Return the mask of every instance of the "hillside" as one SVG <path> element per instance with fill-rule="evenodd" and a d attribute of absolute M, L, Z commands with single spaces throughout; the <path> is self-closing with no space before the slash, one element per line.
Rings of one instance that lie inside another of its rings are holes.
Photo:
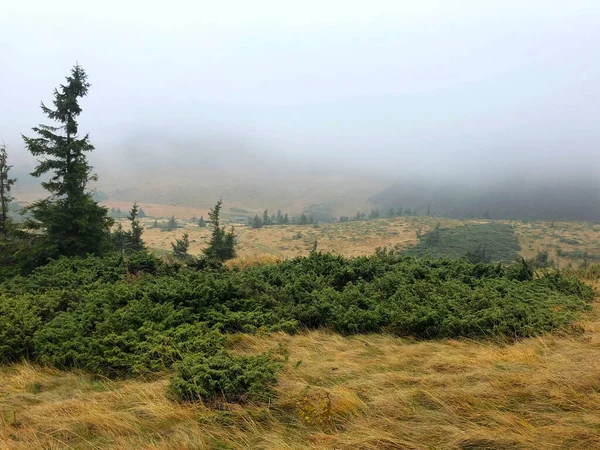
<path fill-rule="evenodd" d="M 600 227 L 587 223 L 465 221 L 433 217 L 407 216 L 314 225 L 265 226 L 256 230 L 238 224 L 234 230 L 240 255 L 226 264 L 191 258 L 176 260 L 169 253 L 170 242 L 187 231 L 192 238 L 192 253 L 201 254 L 212 231 L 184 218 L 173 232 L 149 227 L 168 218 L 143 218 L 150 252 L 114 252 L 101 256 L 59 258 L 27 275 L 13 275 L 0 285 L 0 449 L 240 449 L 245 448 L 454 449 L 458 450 L 592 448 L 600 441 L 600 400 L 595 397 L 595 380 L 600 371 L 593 354 L 600 341 L 599 303 L 591 286 L 600 285 L 597 265 L 575 270 L 534 270 L 524 261 L 509 265 L 473 263 L 461 258 L 467 252 L 486 244 L 492 259 L 509 262 L 519 252 L 556 250 L 556 266 L 582 265 L 577 252 L 594 247 Z M 145 208 L 154 214 L 174 212 L 148 203 Z M 406 255 L 412 251 L 426 258 Z M 181 214 L 199 212 L 180 209 Z"/>
<path fill-rule="evenodd" d="M 557 175 L 551 179 L 536 177 L 526 174 L 517 174 L 497 180 L 483 182 L 469 181 L 469 177 L 462 181 L 407 181 L 395 183 L 370 197 L 370 201 L 385 211 L 389 208 L 408 207 L 424 213 L 428 208 L 435 214 L 447 217 L 462 218 L 486 218 L 510 220 L 543 220 L 600 221 L 600 186 L 596 176 L 582 173 L 577 178 Z"/>

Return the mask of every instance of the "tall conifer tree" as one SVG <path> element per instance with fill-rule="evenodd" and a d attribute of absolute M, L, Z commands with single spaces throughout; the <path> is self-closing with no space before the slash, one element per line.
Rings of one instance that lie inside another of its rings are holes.
<path fill-rule="evenodd" d="M 12 166 L 8 165 L 8 157 L 5 145 L 1 145 L 0 148 L 0 238 L 7 239 L 9 230 L 10 220 L 8 213 L 9 213 L 9 206 L 13 198 L 11 195 L 11 188 L 17 180 L 9 177 L 9 172 Z"/>
<path fill-rule="evenodd" d="M 92 198 L 92 194 L 87 188 L 88 182 L 98 180 L 87 160 L 86 155 L 94 149 L 87 134 L 79 137 L 77 119 L 82 111 L 78 100 L 87 95 L 90 85 L 87 80 L 87 75 L 81 66 L 75 64 L 65 84 L 54 90 L 53 108 L 49 108 L 42 102 L 41 108 L 45 115 L 56 122 L 56 126 L 42 125 L 32 128 L 38 137 L 23 137 L 26 146 L 31 153 L 38 158 L 38 164 L 31 175 L 37 177 L 50 175 L 49 179 L 40 183 L 51 194 L 48 198 L 38 201 L 28 207 L 31 217 L 27 224 L 28 228 L 43 232 L 47 255 L 60 254 L 69 256 L 101 253 L 109 241 L 111 226 L 113 222 L 108 216 L 108 210 L 100 205 Z"/>

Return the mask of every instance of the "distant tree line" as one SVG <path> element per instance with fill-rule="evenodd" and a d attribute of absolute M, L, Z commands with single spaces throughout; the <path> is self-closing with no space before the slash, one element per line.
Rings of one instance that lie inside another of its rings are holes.
<path fill-rule="evenodd" d="M 281 225 L 313 225 L 318 226 L 318 222 L 312 214 L 303 213 L 297 216 L 289 217 L 288 213 L 283 214 L 280 210 L 270 215 L 268 209 L 265 209 L 262 216 L 256 215 L 247 219 L 246 226 L 256 229 L 266 226 Z M 383 213 L 378 209 L 372 209 L 369 214 L 359 211 L 353 216 L 347 216 L 343 215 L 338 218 L 339 222 L 345 222 L 358 221 L 388 217 L 411 216 L 416 214 L 416 210 L 401 207 L 395 208 L 391 207 L 387 212 Z"/>
<path fill-rule="evenodd" d="M 395 208 L 391 207 L 386 213 L 381 213 L 379 209 L 371 209 L 370 213 L 366 214 L 365 212 L 359 211 L 353 216 L 341 216 L 339 219 L 340 222 L 346 222 L 367 220 L 372 219 L 376 219 L 384 217 L 388 217 L 411 216 L 416 215 L 416 211 L 410 208 L 403 209 L 402 207 Z"/>
<path fill-rule="evenodd" d="M 118 208 L 112 207 L 109 212 L 109 217 L 116 219 L 124 218 L 125 216 L 122 212 L 120 208 Z M 146 218 L 147 216 L 144 211 L 143 208 L 139 207 L 137 217 L 141 219 L 142 218 Z"/>
<path fill-rule="evenodd" d="M 286 225 L 290 224 L 297 225 L 318 225 L 318 221 L 311 215 L 304 213 L 298 216 L 289 217 L 288 213 L 283 213 L 279 210 L 275 213 L 269 215 L 268 209 L 265 209 L 262 216 L 256 215 L 252 218 L 248 218 L 247 222 L 247 226 L 257 229 L 265 226 L 280 225 Z"/>

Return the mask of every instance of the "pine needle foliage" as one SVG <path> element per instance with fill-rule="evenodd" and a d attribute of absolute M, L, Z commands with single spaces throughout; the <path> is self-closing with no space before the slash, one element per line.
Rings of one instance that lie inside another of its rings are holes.
<path fill-rule="evenodd" d="M 80 138 L 77 120 L 82 111 L 79 100 L 87 95 L 90 87 L 84 68 L 75 64 L 66 80 L 66 84 L 62 84 L 54 92 L 53 106 L 49 107 L 42 103 L 41 108 L 44 114 L 56 123 L 55 125 L 41 125 L 32 128 L 37 137 L 22 137 L 29 152 L 38 159 L 38 164 L 31 175 L 35 177 L 50 176 L 40 183 L 50 194 L 48 198 L 35 202 L 26 209 L 32 216 L 26 223 L 28 229 L 43 237 L 37 250 L 48 256 L 66 255 L 71 256 L 102 253 L 110 239 L 110 228 L 113 222 L 108 216 L 108 210 L 97 203 L 87 187 L 89 183 L 98 179 L 88 162 L 86 154 L 95 149 L 90 142 L 88 133 Z"/>
<path fill-rule="evenodd" d="M 8 165 L 8 156 L 6 147 L 3 143 L 0 147 L 0 239 L 7 240 L 10 226 L 9 210 L 9 206 L 13 199 L 11 193 L 11 189 L 17 180 L 9 177 L 9 172 L 12 166 Z"/>

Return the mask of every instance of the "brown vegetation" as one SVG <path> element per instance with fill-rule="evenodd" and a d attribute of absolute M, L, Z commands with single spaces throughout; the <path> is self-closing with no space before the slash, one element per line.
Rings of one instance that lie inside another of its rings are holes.
<path fill-rule="evenodd" d="M 254 229 L 241 225 L 235 225 L 238 242 L 236 248 L 239 260 L 260 258 L 266 256 L 282 259 L 309 254 L 316 237 L 319 250 L 349 256 L 371 255 L 376 247 L 383 247 L 400 249 L 409 247 L 417 242 L 417 231 L 425 232 L 431 229 L 439 222 L 444 226 L 458 226 L 464 222 L 456 220 L 408 217 L 341 223 L 324 223 L 315 228 L 311 225 L 270 226 L 258 229 Z M 143 238 L 151 249 L 170 251 L 170 243 L 182 236 L 185 231 L 189 234 L 191 243 L 189 253 L 200 254 L 210 236 L 210 228 L 201 229 L 194 224 L 182 222 L 183 228 L 168 232 L 150 228 L 154 220 L 147 219 L 143 222 L 146 227 Z"/>
<path fill-rule="evenodd" d="M 404 250 L 417 243 L 417 233 L 424 233 L 432 229 L 439 223 L 443 227 L 453 227 L 474 223 L 482 223 L 488 221 L 444 219 L 432 217 L 396 217 L 345 223 L 322 223 L 318 228 L 308 225 L 272 226 L 256 229 L 236 224 L 238 261 L 259 260 L 267 256 L 271 260 L 287 258 L 309 254 L 316 237 L 319 250 L 350 256 L 370 255 L 377 246 Z M 513 226 L 521 247 L 520 254 L 526 258 L 531 258 L 541 251 L 548 251 L 550 259 L 564 268 L 569 263 L 577 265 L 583 262 L 582 253 L 588 252 L 590 263 L 600 261 L 600 225 L 576 222 L 514 222 L 502 221 Z M 186 227 L 170 232 L 166 232 L 151 228 L 154 219 L 147 219 L 143 221 L 145 226 L 144 239 L 150 248 L 160 251 L 170 251 L 170 244 L 187 232 L 190 237 L 190 253 L 195 255 L 200 254 L 210 236 L 209 228 L 201 229 L 188 221 L 180 221 Z"/>

